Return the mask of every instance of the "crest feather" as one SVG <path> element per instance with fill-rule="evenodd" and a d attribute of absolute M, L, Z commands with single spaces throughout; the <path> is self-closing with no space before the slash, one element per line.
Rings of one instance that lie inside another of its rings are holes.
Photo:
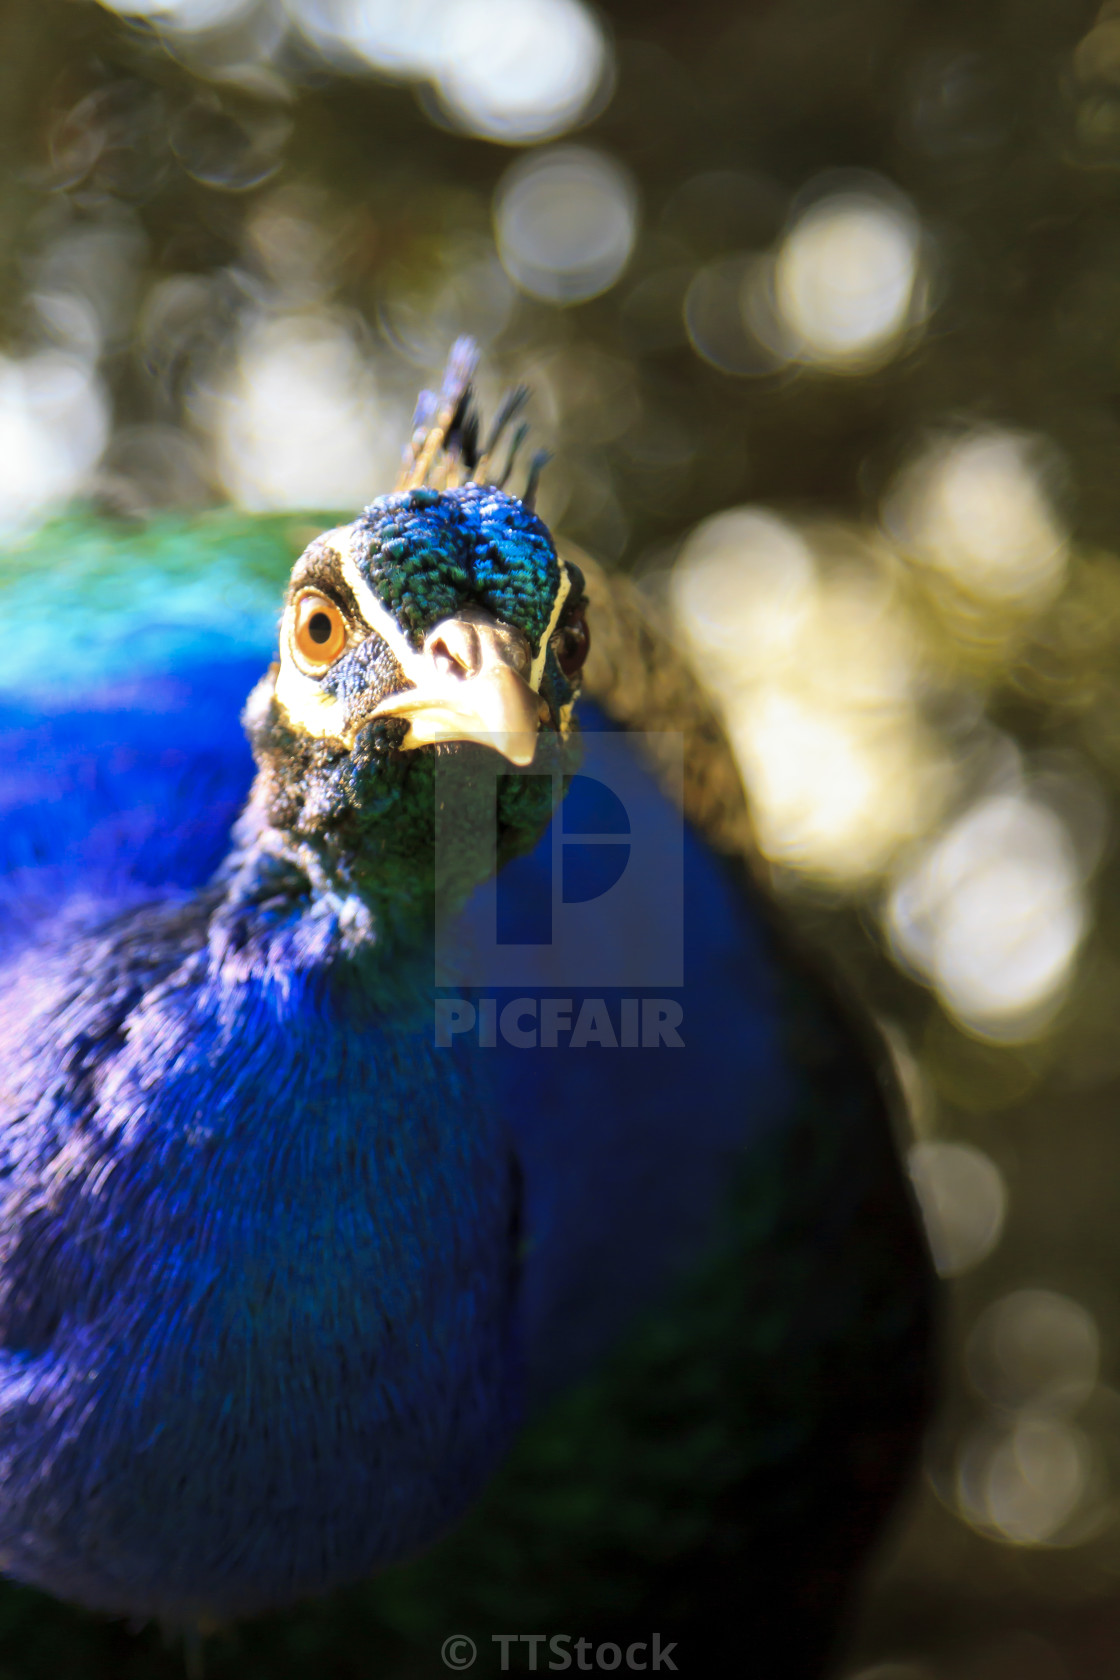
<path fill-rule="evenodd" d="M 461 337 L 453 344 L 439 394 L 422 390 L 418 399 L 409 442 L 405 450 L 395 490 L 399 492 L 425 487 L 443 491 L 469 483 L 505 488 L 530 426 L 523 420 L 513 431 L 504 466 L 498 475 L 493 470 L 496 450 L 528 401 L 528 387 L 517 386 L 504 397 L 483 444 L 480 412 L 474 395 L 473 380 L 479 357 L 478 347 L 470 337 Z M 540 450 L 533 457 L 522 502 L 532 509 L 541 468 L 549 456 Z"/>

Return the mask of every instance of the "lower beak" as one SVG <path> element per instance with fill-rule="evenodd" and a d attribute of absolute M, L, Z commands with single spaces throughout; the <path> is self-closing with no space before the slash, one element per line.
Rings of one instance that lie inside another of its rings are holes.
<path fill-rule="evenodd" d="M 371 716 L 406 718 L 409 726 L 402 745 L 407 750 L 440 743 L 473 742 L 492 747 L 516 766 L 526 768 L 534 759 L 540 721 L 548 716 L 548 706 L 525 678 L 530 665 L 529 643 L 523 634 L 474 609 L 435 626 L 424 643 L 424 668 L 413 686 L 379 702 Z"/>

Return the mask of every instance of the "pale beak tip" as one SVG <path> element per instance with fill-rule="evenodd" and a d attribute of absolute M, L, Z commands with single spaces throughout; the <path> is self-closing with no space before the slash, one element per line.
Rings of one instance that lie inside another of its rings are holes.
<path fill-rule="evenodd" d="M 503 745 L 497 737 L 493 742 L 496 750 L 517 768 L 526 768 L 532 764 L 536 755 L 538 737 L 534 735 L 515 734 L 508 737 Z"/>

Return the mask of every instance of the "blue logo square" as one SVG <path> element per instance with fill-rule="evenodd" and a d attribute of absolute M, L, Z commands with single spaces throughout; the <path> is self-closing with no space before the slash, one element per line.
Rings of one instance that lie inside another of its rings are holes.
<path fill-rule="evenodd" d="M 676 987 L 683 984 L 683 820 L 679 809 L 683 777 L 683 734 L 586 733 L 582 738 L 583 760 L 543 839 L 529 855 L 515 859 L 477 890 L 464 913 L 436 930 L 436 979 L 439 986 L 544 988 L 549 987 Z M 453 877 L 458 827 L 448 814 L 461 809 L 456 761 L 450 755 L 437 765 L 437 873 Z M 494 823 L 490 852 L 497 854 L 497 781 L 514 773 L 497 752 L 486 755 L 486 774 L 493 778 L 493 797 L 473 800 L 471 808 Z M 553 802 L 561 800 L 562 777 L 553 776 Z"/>

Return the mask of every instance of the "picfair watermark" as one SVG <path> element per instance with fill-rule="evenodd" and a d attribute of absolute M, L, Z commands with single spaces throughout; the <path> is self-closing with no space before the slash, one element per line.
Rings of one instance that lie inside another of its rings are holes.
<path fill-rule="evenodd" d="M 436 984 L 470 991 L 574 989 L 672 990 L 683 985 L 684 909 L 683 735 L 588 732 L 583 737 L 583 761 L 578 772 L 566 779 L 559 771 L 513 770 L 499 752 L 465 760 L 452 753 L 436 759 L 436 878 L 454 881 L 466 831 L 481 861 L 492 860 L 494 866 L 463 912 L 438 923 L 435 944 Z M 528 855 L 514 858 L 499 867 L 498 811 L 511 783 L 521 782 L 528 803 L 555 807 L 548 833 Z"/>
<path fill-rule="evenodd" d="M 601 997 L 520 997 L 506 1001 L 495 997 L 434 999 L 434 1041 L 437 1047 L 448 1048 L 457 1038 L 476 1043 L 481 1048 L 494 1048 L 501 1042 L 517 1049 L 582 1049 L 594 1046 L 606 1049 L 684 1048 L 682 1006 L 677 1000 L 657 997 L 608 999 Z"/>

